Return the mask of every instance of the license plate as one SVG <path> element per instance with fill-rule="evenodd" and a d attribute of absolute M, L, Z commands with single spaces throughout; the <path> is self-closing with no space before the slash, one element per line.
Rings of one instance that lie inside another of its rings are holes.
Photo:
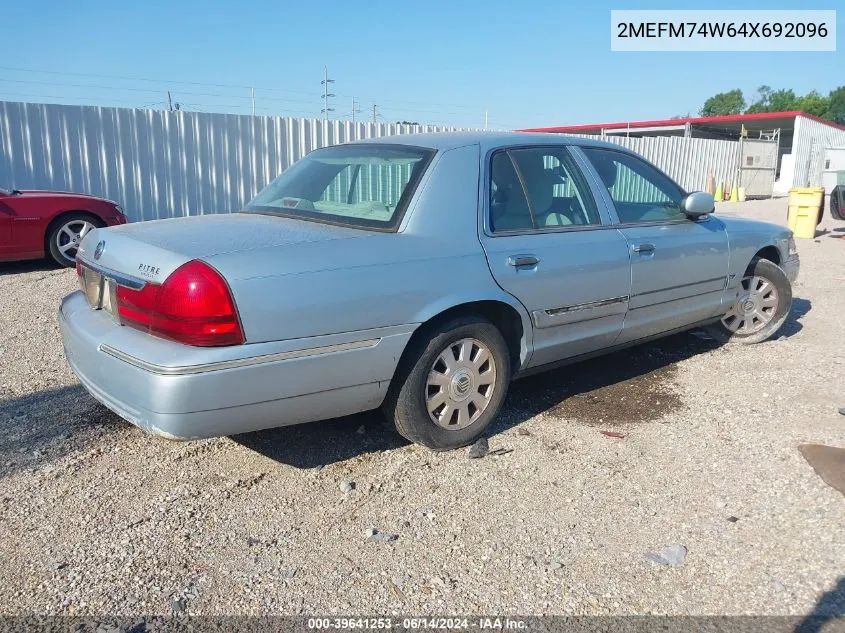
<path fill-rule="evenodd" d="M 82 289 L 90 306 L 96 310 L 103 309 L 114 317 L 116 314 L 116 284 L 115 280 L 104 276 L 99 272 L 82 264 L 82 276 L 80 280 Z"/>

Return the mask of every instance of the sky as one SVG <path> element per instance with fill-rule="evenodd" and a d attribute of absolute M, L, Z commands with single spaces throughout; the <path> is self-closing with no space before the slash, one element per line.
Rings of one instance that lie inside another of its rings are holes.
<path fill-rule="evenodd" d="M 741 87 L 749 102 L 760 85 L 793 89 L 798 95 L 814 89 L 824 93 L 845 82 L 845 42 L 839 33 L 836 53 L 746 53 L 610 52 L 610 9 L 704 9 L 699 2 L 653 0 L 649 2 L 453 0 L 339 2 L 246 0 L 235 3 L 159 0 L 141 2 L 8 0 L 3 9 L 3 53 L 0 57 L 0 100 L 164 108 L 168 97 L 189 111 L 251 113 L 254 86 L 256 113 L 321 118 L 324 65 L 332 80 L 331 118 L 350 119 L 356 99 L 356 118 L 372 119 L 375 103 L 377 120 L 391 122 L 404 120 L 474 127 L 513 128 L 665 118 L 697 113 L 704 101 L 715 93 Z M 762 2 L 706 3 L 709 9 L 795 9 L 795 1 L 766 0 Z M 831 9 L 834 2 L 802 8 Z"/>

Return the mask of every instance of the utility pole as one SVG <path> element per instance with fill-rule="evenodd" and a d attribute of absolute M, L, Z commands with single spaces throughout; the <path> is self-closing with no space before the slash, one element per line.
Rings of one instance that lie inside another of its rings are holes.
<path fill-rule="evenodd" d="M 488 112 L 489 111 L 485 110 L 484 117 L 484 130 L 486 131 L 488 128 Z"/>
<path fill-rule="evenodd" d="M 168 101 L 168 111 L 173 111 L 173 107 L 172 102 L 171 93 L 168 89 L 167 93 Z"/>
<path fill-rule="evenodd" d="M 372 120 L 373 124 L 377 123 L 377 107 L 379 107 L 375 104 L 373 104 L 372 116 Z"/>
<path fill-rule="evenodd" d="M 329 113 L 334 111 L 334 108 L 329 108 L 329 98 L 333 98 L 337 95 L 329 93 L 329 84 L 334 83 L 334 79 L 329 79 L 326 65 L 324 68 L 324 80 L 320 82 L 323 87 L 323 92 L 322 97 L 325 105 L 321 111 L 324 115 L 324 120 L 327 122 L 329 118 Z"/>
<path fill-rule="evenodd" d="M 256 112 L 255 97 L 255 87 L 251 88 L 252 106 L 252 115 L 255 116 Z"/>
<path fill-rule="evenodd" d="M 351 115 L 352 123 L 355 124 L 356 120 L 356 114 L 360 113 L 361 111 L 360 107 L 356 99 L 353 96 L 352 101 L 352 111 Z"/>

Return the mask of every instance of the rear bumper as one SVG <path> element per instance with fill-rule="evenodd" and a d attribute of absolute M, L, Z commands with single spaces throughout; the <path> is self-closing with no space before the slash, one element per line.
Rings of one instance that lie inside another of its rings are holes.
<path fill-rule="evenodd" d="M 117 415 L 148 432 L 171 439 L 193 439 L 222 436 L 346 415 L 378 407 L 383 400 L 398 359 L 414 328 L 389 328 L 353 333 L 358 341 L 344 341 L 336 335 L 276 343 L 238 346 L 225 351 L 240 356 L 221 361 L 221 349 L 187 348 L 192 358 L 188 364 L 184 359 L 185 346 L 160 340 L 119 325 L 103 312 L 90 309 L 79 291 L 65 298 L 58 314 L 67 362 L 88 392 Z M 147 342 L 152 352 L 145 357 L 140 351 Z M 173 346 L 172 354 L 161 352 Z"/>
<path fill-rule="evenodd" d="M 781 266 L 791 283 L 795 283 L 796 279 L 797 279 L 800 267 L 800 261 L 798 257 L 794 257 L 783 262 Z"/>

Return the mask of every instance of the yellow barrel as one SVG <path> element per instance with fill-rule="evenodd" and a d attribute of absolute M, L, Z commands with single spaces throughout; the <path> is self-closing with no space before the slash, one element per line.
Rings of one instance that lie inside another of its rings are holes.
<path fill-rule="evenodd" d="M 824 198 L 824 188 L 794 188 L 789 190 L 788 213 L 788 226 L 794 233 L 795 237 L 811 239 L 815 237 L 815 231 L 819 221 L 819 216 Z"/>

